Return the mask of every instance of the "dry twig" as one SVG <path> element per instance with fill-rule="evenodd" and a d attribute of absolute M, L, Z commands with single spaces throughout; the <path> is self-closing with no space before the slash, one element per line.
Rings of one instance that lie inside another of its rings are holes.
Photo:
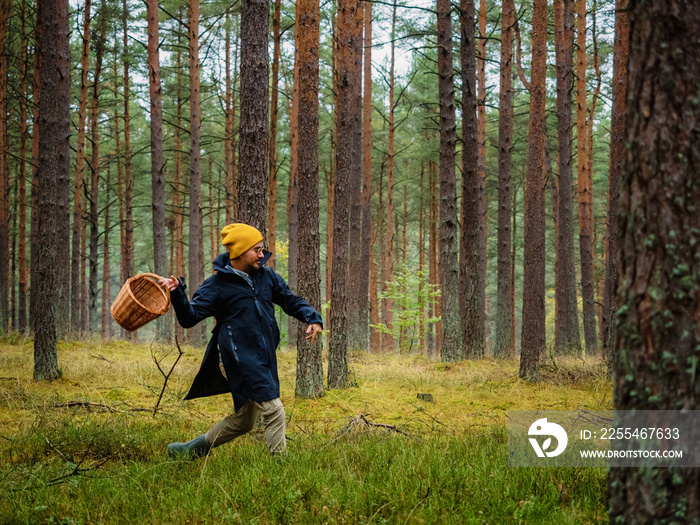
<path fill-rule="evenodd" d="M 159 359 L 158 359 L 152 351 L 152 357 L 159 371 L 164 377 L 164 382 L 156 404 L 153 410 L 153 417 L 155 417 L 160 403 L 164 394 L 168 381 L 178 362 L 183 354 L 178 341 L 177 336 L 175 336 L 175 343 L 178 351 L 178 355 L 170 369 L 169 372 L 165 373 L 161 366 L 161 362 L 172 353 L 173 349 L 172 349 Z"/>

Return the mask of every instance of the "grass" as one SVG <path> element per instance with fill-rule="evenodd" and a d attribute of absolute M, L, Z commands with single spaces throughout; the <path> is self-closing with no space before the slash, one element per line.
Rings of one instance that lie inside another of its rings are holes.
<path fill-rule="evenodd" d="M 409 523 L 607 523 L 605 470 L 580 468 L 520 469 L 507 467 L 507 410 L 512 409 L 611 409 L 611 386 L 597 362 L 570 359 L 544 367 L 545 381 L 533 385 L 517 378 L 518 362 L 485 360 L 446 365 L 416 356 L 379 356 L 360 354 L 350 357 L 353 388 L 329 391 L 322 399 L 294 400 L 295 353 L 279 353 L 282 396 L 287 412 L 288 458 L 270 457 L 260 429 L 219 448 L 200 461 L 172 461 L 166 458 L 165 447 L 171 441 L 189 439 L 203 432 L 231 409 L 231 397 L 226 395 L 185 402 L 181 400 L 201 361 L 201 351 L 187 347 L 171 378 L 156 416 L 151 415 L 163 382 L 150 354 L 165 356 L 167 348 L 94 341 L 62 343 L 58 349 L 63 378 L 50 383 L 32 382 L 32 342 L 6 339 L 0 349 L 0 523 L 209 523 L 346 523 L 350 524 Z M 418 392 L 433 393 L 434 403 L 417 400 Z M 162 361 L 166 371 L 176 357 L 170 353 Z M 370 425 L 361 423 L 360 413 Z"/>

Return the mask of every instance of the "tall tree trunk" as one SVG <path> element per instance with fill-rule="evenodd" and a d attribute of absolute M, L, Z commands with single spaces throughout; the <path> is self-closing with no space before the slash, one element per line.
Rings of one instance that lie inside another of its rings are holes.
<path fill-rule="evenodd" d="M 123 103 L 124 111 L 124 228 L 123 264 L 125 279 L 134 275 L 134 243 L 133 220 L 133 181 L 131 165 L 132 155 L 130 140 L 130 91 L 129 72 L 130 56 L 128 48 L 128 11 L 127 0 L 123 0 L 122 11 L 123 39 L 123 74 L 124 98 Z M 136 332 L 126 332 L 127 340 L 135 341 L 137 337 Z"/>
<path fill-rule="evenodd" d="M 38 218 L 39 214 L 38 199 L 39 182 L 38 178 L 40 122 L 39 113 L 42 77 L 41 72 L 41 54 L 38 49 L 38 43 L 41 38 L 42 27 L 41 12 L 41 4 L 37 3 L 36 12 L 35 31 L 34 72 L 32 84 L 33 91 L 32 96 L 33 107 L 32 116 L 33 121 L 32 130 L 32 168 L 30 228 L 30 306 L 29 326 L 32 331 L 35 325 L 36 309 L 39 303 L 36 284 L 36 265 L 31 263 L 39 257 L 38 234 Z"/>
<path fill-rule="evenodd" d="M 478 87 L 477 116 L 477 166 L 480 188 L 479 193 L 481 216 L 481 225 L 480 252 L 484 260 L 480 262 L 483 286 L 480 290 L 482 294 L 481 300 L 484 311 L 484 348 L 487 336 L 486 327 L 487 309 L 486 288 L 486 273 L 488 262 L 486 251 L 488 234 L 487 227 L 486 162 L 486 78 L 485 70 L 486 56 L 486 33 L 488 10 L 486 0 L 480 0 L 478 25 L 480 37 L 477 41 L 477 83 Z"/>
<path fill-rule="evenodd" d="M 91 107 L 91 113 L 92 155 L 90 168 L 91 178 L 89 210 L 90 236 L 89 258 L 90 266 L 88 320 L 88 334 L 96 330 L 98 323 L 98 287 L 99 217 L 98 205 L 99 191 L 99 164 L 100 160 L 99 153 L 99 96 L 100 78 L 104 49 L 106 22 L 104 4 L 104 0 L 100 8 L 101 27 L 100 34 L 96 35 L 95 58 L 95 69 L 93 79 Z"/>
<path fill-rule="evenodd" d="M 290 169 L 287 198 L 288 247 L 288 283 L 291 289 L 296 290 L 297 284 L 298 242 L 297 231 L 298 220 L 297 205 L 297 179 L 299 132 L 298 126 L 299 118 L 299 107 L 300 87 L 298 49 L 295 45 L 295 62 L 293 68 L 292 102 L 290 128 Z M 288 317 L 288 347 L 297 347 L 297 320 L 292 317 Z M 299 28 L 295 25 L 295 39 L 296 32 Z"/>
<path fill-rule="evenodd" d="M 298 261 L 298 293 L 319 311 L 321 302 L 320 283 L 320 258 L 318 178 L 318 135 L 319 119 L 318 115 L 320 12 L 318 0 L 298 0 L 296 15 L 296 45 L 299 49 L 299 119 L 298 123 L 299 139 L 297 174 L 298 186 L 305 189 L 298 196 L 298 238 L 299 242 Z M 322 353 L 323 345 L 320 337 L 313 345 L 304 335 L 305 326 L 298 322 L 297 347 L 297 377 L 295 395 L 301 398 L 314 398 L 324 395 Z"/>
<path fill-rule="evenodd" d="M 525 193 L 526 210 L 524 224 L 523 306 L 522 317 L 520 376 L 530 380 L 537 380 L 539 372 L 539 361 L 545 345 L 545 221 L 544 194 L 544 154 L 546 134 L 545 108 L 546 80 L 547 28 L 547 0 L 533 0 L 532 62 L 530 88 L 530 120 L 528 142 L 528 166 Z"/>
<path fill-rule="evenodd" d="M 200 140 L 201 132 L 199 38 L 199 0 L 190 0 L 188 8 L 188 25 L 189 43 L 188 50 L 190 98 L 190 168 L 189 201 L 188 261 L 189 283 L 191 293 L 197 290 L 204 280 L 204 269 L 202 264 L 203 250 L 203 231 L 201 201 L 201 151 Z M 187 331 L 191 342 L 195 346 L 204 345 L 206 341 L 205 330 L 205 323 L 200 323 Z"/>
<path fill-rule="evenodd" d="M 382 265 L 382 291 L 386 294 L 389 290 L 388 282 L 393 281 L 394 269 L 394 238 L 395 234 L 393 226 L 394 222 L 394 134 L 394 116 L 395 102 L 394 95 L 395 81 L 394 77 L 395 63 L 395 32 L 397 4 L 395 0 L 393 6 L 391 41 L 391 58 L 389 76 L 388 154 L 387 175 L 387 203 L 386 226 L 386 240 L 384 246 L 384 259 Z M 393 330 L 393 313 L 394 307 L 393 300 L 385 297 L 382 301 L 382 312 L 383 322 L 389 330 Z M 393 352 L 395 344 L 394 338 L 387 332 L 383 337 L 383 352 Z"/>
<path fill-rule="evenodd" d="M 83 27 L 81 63 L 81 80 L 79 96 L 77 146 L 73 212 L 72 238 L 71 245 L 72 250 L 71 265 L 71 331 L 76 336 L 80 335 L 81 329 L 81 277 L 80 272 L 82 255 L 81 248 L 81 232 L 83 220 L 82 202 L 83 198 L 84 170 L 86 117 L 89 73 L 89 55 L 91 7 L 91 0 L 85 0 L 83 20 Z"/>
<path fill-rule="evenodd" d="M 104 217 L 103 258 L 102 298 L 102 314 L 101 325 L 102 329 L 101 334 L 103 340 L 108 340 L 112 338 L 112 329 L 111 316 L 109 312 L 111 301 L 111 271 L 110 248 L 109 238 L 110 224 L 110 203 L 111 165 L 108 163 L 105 185 L 106 204 L 105 208 Z"/>
<path fill-rule="evenodd" d="M 497 292 L 496 337 L 493 356 L 506 358 L 510 356 L 512 346 L 511 333 L 511 318 L 509 304 L 513 283 L 511 279 L 511 216 L 511 166 L 513 126 L 512 81 L 513 43 L 515 12 L 512 0 L 504 0 L 502 18 L 500 72 L 499 115 L 498 184 L 498 231 L 497 254 Z"/>
<path fill-rule="evenodd" d="M 582 295 L 583 301 L 583 320 L 585 345 L 587 355 L 595 355 L 597 351 L 597 342 L 594 297 L 593 272 L 593 258 L 592 231 L 593 227 L 592 202 L 592 174 L 588 159 L 588 148 L 586 118 L 587 112 L 586 73 L 587 69 L 586 48 L 586 0 L 577 0 L 577 51 L 576 55 L 577 95 L 577 109 L 576 113 L 577 129 L 578 185 L 579 201 L 579 233 Z"/>
<path fill-rule="evenodd" d="M 224 167 L 226 175 L 224 188 L 226 192 L 225 207 L 226 224 L 233 224 L 233 213 L 234 201 L 236 193 L 233 177 L 233 170 L 234 166 L 233 157 L 233 148 L 232 146 L 234 121 L 233 116 L 234 110 L 232 102 L 231 67 L 230 39 L 231 35 L 230 24 L 230 15 L 227 11 L 225 26 L 225 120 L 224 147 Z"/>
<path fill-rule="evenodd" d="M 629 0 L 616 0 L 615 27 L 615 36 L 613 52 L 612 110 L 611 117 L 609 176 L 606 245 L 605 283 L 603 297 L 602 352 L 610 366 L 612 362 L 611 350 L 616 346 L 616 332 L 615 328 L 616 310 L 614 302 L 618 279 L 618 269 L 617 262 L 618 244 L 617 240 L 618 232 L 619 186 L 621 176 L 626 132 L 625 121 L 627 85 L 627 64 L 629 52 L 629 22 L 626 8 Z"/>
<path fill-rule="evenodd" d="M 456 134 L 455 99 L 454 93 L 452 51 L 451 8 L 449 0 L 437 0 L 438 83 L 440 110 L 440 158 L 439 162 L 440 200 L 439 212 L 440 224 L 439 232 L 440 240 L 440 277 L 442 309 L 442 338 L 441 355 L 442 361 L 449 362 L 460 361 L 463 357 L 461 322 L 459 308 L 459 254 L 458 221 L 455 164 Z"/>
<path fill-rule="evenodd" d="M 269 2 L 265 0 L 243 0 L 241 7 L 241 87 L 239 134 L 239 175 L 238 186 L 239 220 L 256 228 L 263 233 L 267 230 L 268 171 L 267 167 L 269 142 L 269 73 L 268 42 Z"/>
<path fill-rule="evenodd" d="M 555 301 L 556 305 L 555 348 L 558 352 L 567 351 L 580 352 L 580 337 L 576 285 L 575 251 L 574 245 L 572 144 L 572 99 L 574 0 L 554 0 L 556 63 L 557 107 L 557 123 L 559 170 L 557 200 L 557 242 Z"/>
<path fill-rule="evenodd" d="M 36 280 L 34 284 L 37 303 L 35 309 L 34 380 L 52 380 L 60 377 L 57 360 L 56 346 L 58 329 L 59 291 L 55 284 L 60 275 L 56 262 L 64 263 L 59 255 L 60 245 L 68 247 L 69 237 L 62 238 L 58 235 L 64 231 L 59 224 L 68 208 L 69 196 L 55 189 L 68 186 L 70 163 L 70 68 L 69 29 L 69 0 L 40 0 L 38 4 L 38 17 L 48 22 L 42 25 L 37 46 L 43 73 L 39 116 L 41 131 L 39 140 L 38 203 L 39 208 L 37 233 L 40 239 L 52 239 L 42 244 L 42 252 L 33 252 L 32 265 L 36 266 Z"/>
<path fill-rule="evenodd" d="M 150 108 L 151 181 L 152 193 L 152 216 L 153 230 L 154 270 L 157 275 L 167 276 L 167 257 L 165 211 L 165 183 L 163 147 L 163 118 L 160 65 L 159 60 L 159 33 L 158 4 L 157 0 L 147 0 L 147 32 L 148 42 L 147 47 L 149 78 Z M 167 318 L 163 317 L 156 320 L 156 340 L 165 342 L 169 337 Z"/>
<path fill-rule="evenodd" d="M 420 178 L 419 195 L 419 235 L 418 246 L 419 258 L 418 273 L 419 277 L 418 288 L 418 296 L 420 301 L 419 310 L 419 349 L 420 353 L 425 354 L 425 347 L 426 340 L 425 336 L 426 304 L 423 299 L 425 284 L 424 274 L 425 260 L 424 207 L 424 161 L 421 160 Z"/>
<path fill-rule="evenodd" d="M 351 171 L 354 166 L 352 148 L 359 146 L 355 142 L 354 134 L 360 124 L 359 116 L 352 106 L 357 103 L 355 86 L 352 84 L 357 80 L 356 71 L 361 40 L 357 38 L 358 14 L 359 4 L 357 0 L 339 0 L 337 17 L 338 67 L 337 137 L 335 190 L 334 196 L 333 256 L 331 282 L 333 301 L 330 314 L 330 330 L 328 377 L 328 388 L 343 388 L 348 386 L 347 346 L 348 341 L 348 259 L 350 194 L 349 189 Z"/>
<path fill-rule="evenodd" d="M 376 306 L 372 307 L 369 302 L 369 297 L 372 271 L 376 271 L 373 252 L 371 248 L 372 224 L 371 202 L 372 190 L 372 96 L 372 79 L 371 75 L 372 67 L 372 54 L 371 50 L 372 38 L 372 3 L 366 2 L 363 10 L 364 22 L 363 90 L 362 111 L 362 177 L 363 181 L 362 198 L 361 260 L 370 264 L 370 271 L 360 271 L 360 289 L 364 291 L 364 301 L 360 305 L 360 311 L 369 309 L 371 313 L 371 324 L 375 324 Z M 373 348 L 379 334 L 372 329 L 372 342 Z M 364 321 L 365 334 L 364 338 L 367 342 L 367 320 L 365 316 Z M 374 284 L 376 288 L 376 274 Z"/>
<path fill-rule="evenodd" d="M 18 331 L 22 334 L 26 334 L 28 280 L 26 262 L 26 220 L 27 216 L 26 207 L 26 159 L 27 121 L 27 48 L 26 25 L 26 0 L 21 1 L 20 49 L 19 78 L 20 82 L 19 93 L 20 97 L 19 128 L 20 137 L 19 162 L 19 184 L 18 189 L 19 213 L 18 270 L 19 274 L 18 299 Z"/>
<path fill-rule="evenodd" d="M 360 243 L 356 248 L 349 251 L 348 290 L 348 344 L 351 351 L 366 351 L 368 338 L 368 317 L 367 306 L 368 288 L 366 284 L 366 279 L 362 279 L 363 273 L 366 277 L 366 259 L 362 259 L 362 203 L 362 93 L 363 23 L 365 2 L 359 2 L 356 13 L 356 19 L 353 28 L 355 42 L 353 46 L 358 50 L 354 57 L 351 85 L 353 89 L 354 102 L 351 106 L 353 113 L 353 127 L 351 132 L 352 148 L 352 164 L 350 174 L 350 209 L 349 238 L 353 240 L 353 244 Z"/>
<path fill-rule="evenodd" d="M 697 321 L 700 308 L 700 262 L 698 255 L 700 212 L 700 190 L 697 173 L 700 115 L 698 111 L 697 88 L 700 83 L 700 5 L 692 1 L 654 1 L 629 1 L 629 48 L 625 150 L 620 188 L 618 269 L 616 343 L 614 350 L 614 397 L 616 410 L 671 410 L 678 412 L 697 408 L 698 385 L 696 373 L 700 352 L 700 328 Z M 610 523 L 700 523 L 700 472 L 695 468 L 630 468 L 610 467 L 608 476 L 609 512 Z"/>
<path fill-rule="evenodd" d="M 267 263 L 269 267 L 274 268 L 276 255 L 277 191 L 277 139 L 278 117 L 279 73 L 279 65 L 281 53 L 280 21 L 281 15 L 281 0 L 275 0 L 275 5 L 273 17 L 273 48 L 272 77 L 270 130 L 268 196 L 268 230 L 267 239 L 268 249 L 272 254 Z M 296 17 L 300 16 L 297 10 Z"/>
<path fill-rule="evenodd" d="M 516 243 L 517 233 L 517 222 L 516 218 L 517 204 L 517 198 L 518 188 L 516 185 L 513 190 L 512 211 L 512 246 L 511 269 L 511 281 L 515 283 L 515 266 L 517 254 L 517 247 Z M 515 304 L 515 286 L 511 286 L 510 306 L 511 318 L 511 339 L 512 343 L 509 357 L 514 359 L 516 356 L 516 327 Z"/>
<path fill-rule="evenodd" d="M 9 190 L 10 186 L 6 168 L 9 158 L 6 152 L 10 150 L 6 144 L 7 136 L 7 126 L 8 118 L 7 114 L 8 72 L 8 60 L 7 41 L 6 37 L 11 6 L 11 2 L 4 0 L 0 5 L 0 332 L 6 333 L 9 326 L 9 307 L 10 233 L 9 208 L 10 194 Z"/>
<path fill-rule="evenodd" d="M 429 283 L 433 286 L 439 286 L 437 250 L 438 242 L 437 228 L 438 216 L 437 191 L 437 174 L 436 163 L 429 159 L 429 193 L 430 197 L 429 212 Z M 431 357 L 437 357 L 439 354 L 440 342 L 440 329 L 441 323 L 437 322 L 430 330 L 427 336 L 427 354 Z M 440 317 L 440 297 L 431 307 L 430 317 Z"/>
<path fill-rule="evenodd" d="M 483 219 L 483 208 L 482 183 L 478 169 L 477 98 L 476 75 L 476 50 L 474 16 L 474 0 L 461 0 L 460 22 L 461 26 L 462 121 L 462 198 L 461 209 L 462 217 L 460 263 L 460 309 L 463 326 L 464 341 L 466 356 L 472 359 L 482 358 L 484 354 L 484 332 L 485 314 L 483 301 L 485 284 L 485 275 L 482 270 L 486 255 L 482 253 Z"/>

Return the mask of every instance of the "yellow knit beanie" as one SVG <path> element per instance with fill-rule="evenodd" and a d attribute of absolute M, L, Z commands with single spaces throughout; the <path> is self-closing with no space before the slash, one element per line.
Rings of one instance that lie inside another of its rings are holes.
<path fill-rule="evenodd" d="M 222 244 L 229 249 L 230 259 L 235 259 L 264 239 L 259 230 L 246 224 L 240 223 L 234 223 L 226 226 L 221 230 Z"/>

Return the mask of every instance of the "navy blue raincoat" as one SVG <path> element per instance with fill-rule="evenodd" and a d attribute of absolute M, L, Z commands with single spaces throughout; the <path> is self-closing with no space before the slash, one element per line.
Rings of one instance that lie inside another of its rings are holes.
<path fill-rule="evenodd" d="M 291 291 L 281 276 L 263 265 L 271 255 L 268 251 L 259 268 L 251 274 L 254 290 L 242 276 L 237 275 L 229 264 L 229 254 L 222 254 L 212 263 L 216 273 L 205 280 L 189 302 L 184 290 L 184 283 L 171 293 L 171 301 L 180 324 L 188 329 L 208 317 L 215 316 L 216 324 L 206 350 L 201 366 L 185 399 L 190 399 L 232 392 L 235 410 L 239 410 L 250 399 L 260 402 L 278 398 L 280 394 L 276 355 L 280 334 L 274 313 L 274 304 L 278 305 L 288 314 L 307 324 L 322 323 L 321 315 L 306 302 Z M 221 373 L 219 364 L 221 358 L 228 380 Z"/>

